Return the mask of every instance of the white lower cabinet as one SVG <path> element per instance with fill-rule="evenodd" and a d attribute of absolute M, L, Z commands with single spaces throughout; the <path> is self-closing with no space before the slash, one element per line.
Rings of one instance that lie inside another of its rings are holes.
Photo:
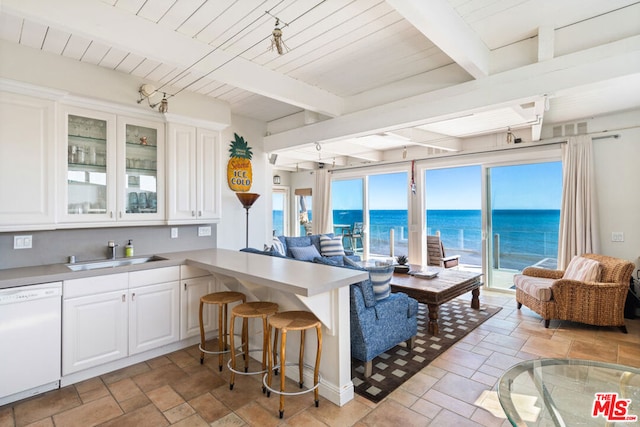
<path fill-rule="evenodd" d="M 135 354 L 177 341 L 179 337 L 179 300 L 178 281 L 138 288 L 130 289 L 129 316 L 129 354 Z"/>
<path fill-rule="evenodd" d="M 62 351 L 62 374 L 65 375 L 116 360 L 128 356 L 128 306 L 127 302 L 128 282 L 128 273 L 110 275 L 80 279 L 67 280 L 63 282 Z"/>
<path fill-rule="evenodd" d="M 178 341 L 180 319 L 179 266 L 69 280 L 63 282 L 63 344 L 62 352 L 63 376 Z"/>
<path fill-rule="evenodd" d="M 180 339 L 196 336 L 200 334 L 199 321 L 199 306 L 200 298 L 204 295 L 218 291 L 216 282 L 213 276 L 207 271 L 188 266 L 181 266 L 181 318 Z M 211 331 L 217 328 L 217 318 L 215 308 L 209 304 L 203 306 L 203 323 L 205 332 Z"/>

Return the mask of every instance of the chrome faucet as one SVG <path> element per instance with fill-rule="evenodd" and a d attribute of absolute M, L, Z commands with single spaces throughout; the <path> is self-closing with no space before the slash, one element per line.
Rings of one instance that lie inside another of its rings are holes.
<path fill-rule="evenodd" d="M 116 245 L 114 241 L 108 241 L 108 248 L 109 252 L 108 252 L 110 260 L 111 259 L 116 259 L 116 249 L 119 245 L 117 243 Z"/>

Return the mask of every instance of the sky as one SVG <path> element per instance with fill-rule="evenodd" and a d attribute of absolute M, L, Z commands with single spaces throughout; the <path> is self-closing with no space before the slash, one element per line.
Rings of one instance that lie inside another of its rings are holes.
<path fill-rule="evenodd" d="M 560 209 L 562 181 L 562 170 L 561 161 L 549 163 L 493 167 L 489 169 L 491 189 L 491 205 L 493 209 Z M 430 170 L 426 172 L 425 181 L 427 209 L 468 209 L 477 210 L 481 209 L 481 177 L 482 169 L 479 165 L 454 168 Z M 407 193 L 409 186 L 409 178 L 407 173 L 393 173 L 395 174 L 373 175 L 369 177 L 369 197 L 370 209 L 375 210 L 398 209 L 407 210 Z M 338 210 L 362 209 L 362 184 L 360 179 L 333 181 L 332 188 L 333 209 Z"/>

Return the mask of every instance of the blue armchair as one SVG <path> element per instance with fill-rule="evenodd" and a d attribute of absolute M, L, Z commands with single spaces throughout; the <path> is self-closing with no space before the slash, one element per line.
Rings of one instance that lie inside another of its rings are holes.
<path fill-rule="evenodd" d="M 392 293 L 384 299 L 376 300 L 373 284 L 370 279 L 350 286 L 351 356 L 365 363 L 365 377 L 369 377 L 372 372 L 372 361 L 375 357 L 402 342 L 406 341 L 408 349 L 412 349 L 417 331 L 417 324 L 418 302 L 404 293 Z M 393 267 L 389 267 L 392 273 Z"/>

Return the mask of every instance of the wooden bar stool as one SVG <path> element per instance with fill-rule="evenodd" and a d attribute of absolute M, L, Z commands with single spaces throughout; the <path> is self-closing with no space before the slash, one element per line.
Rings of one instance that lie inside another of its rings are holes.
<path fill-rule="evenodd" d="M 226 338 L 228 334 L 227 323 L 228 304 L 241 301 L 246 303 L 246 297 L 243 293 L 230 291 L 224 291 L 205 295 L 200 298 L 199 313 L 200 336 L 201 340 L 199 348 L 201 352 L 200 359 L 200 363 L 204 364 L 204 354 L 218 354 L 219 370 L 222 371 L 223 359 L 223 354 L 230 352 L 227 348 L 227 342 Z M 205 334 L 203 320 L 203 308 L 204 304 L 214 304 L 218 305 L 218 351 L 210 351 L 205 348 Z"/>
<path fill-rule="evenodd" d="M 284 410 L 284 401 L 285 395 L 296 395 L 314 391 L 315 407 L 319 407 L 319 392 L 318 388 L 320 379 L 319 371 L 322 347 L 322 336 L 321 323 L 313 313 L 306 311 L 288 311 L 275 314 L 268 319 L 269 326 L 268 331 L 270 337 L 273 328 L 275 330 L 273 344 L 273 348 L 269 340 L 269 364 L 267 372 L 262 380 L 267 390 L 267 397 L 272 392 L 280 395 L 279 414 L 280 418 L 283 418 Z M 306 330 L 315 328 L 317 333 L 317 346 L 315 367 L 313 367 L 314 377 L 314 386 L 308 390 L 294 393 L 285 391 L 286 369 L 286 340 L 288 331 L 301 331 L 300 346 L 298 368 L 299 366 L 299 387 L 303 388 L 303 378 L 305 335 Z M 271 350 L 277 348 L 278 334 L 281 330 L 280 351 L 280 387 L 278 391 L 271 387 L 272 377 L 272 372 L 278 367 L 274 367 L 275 351 Z"/>
<path fill-rule="evenodd" d="M 279 307 L 277 303 L 257 301 L 255 302 L 247 302 L 236 306 L 232 309 L 230 331 L 230 345 L 231 355 L 227 365 L 231 372 L 230 381 L 230 390 L 233 390 L 236 373 L 243 375 L 252 375 L 265 373 L 267 366 L 267 353 L 269 345 L 269 339 L 267 319 L 268 317 L 277 313 Z M 262 356 L 262 371 L 250 372 L 248 369 L 249 361 L 248 322 L 249 318 L 262 318 L 262 331 L 263 335 Z M 236 350 L 234 342 L 235 335 L 234 330 L 236 317 L 242 318 L 242 331 L 241 338 L 242 354 L 244 358 L 244 373 L 236 369 Z M 265 391 L 263 386 L 263 392 Z"/>

